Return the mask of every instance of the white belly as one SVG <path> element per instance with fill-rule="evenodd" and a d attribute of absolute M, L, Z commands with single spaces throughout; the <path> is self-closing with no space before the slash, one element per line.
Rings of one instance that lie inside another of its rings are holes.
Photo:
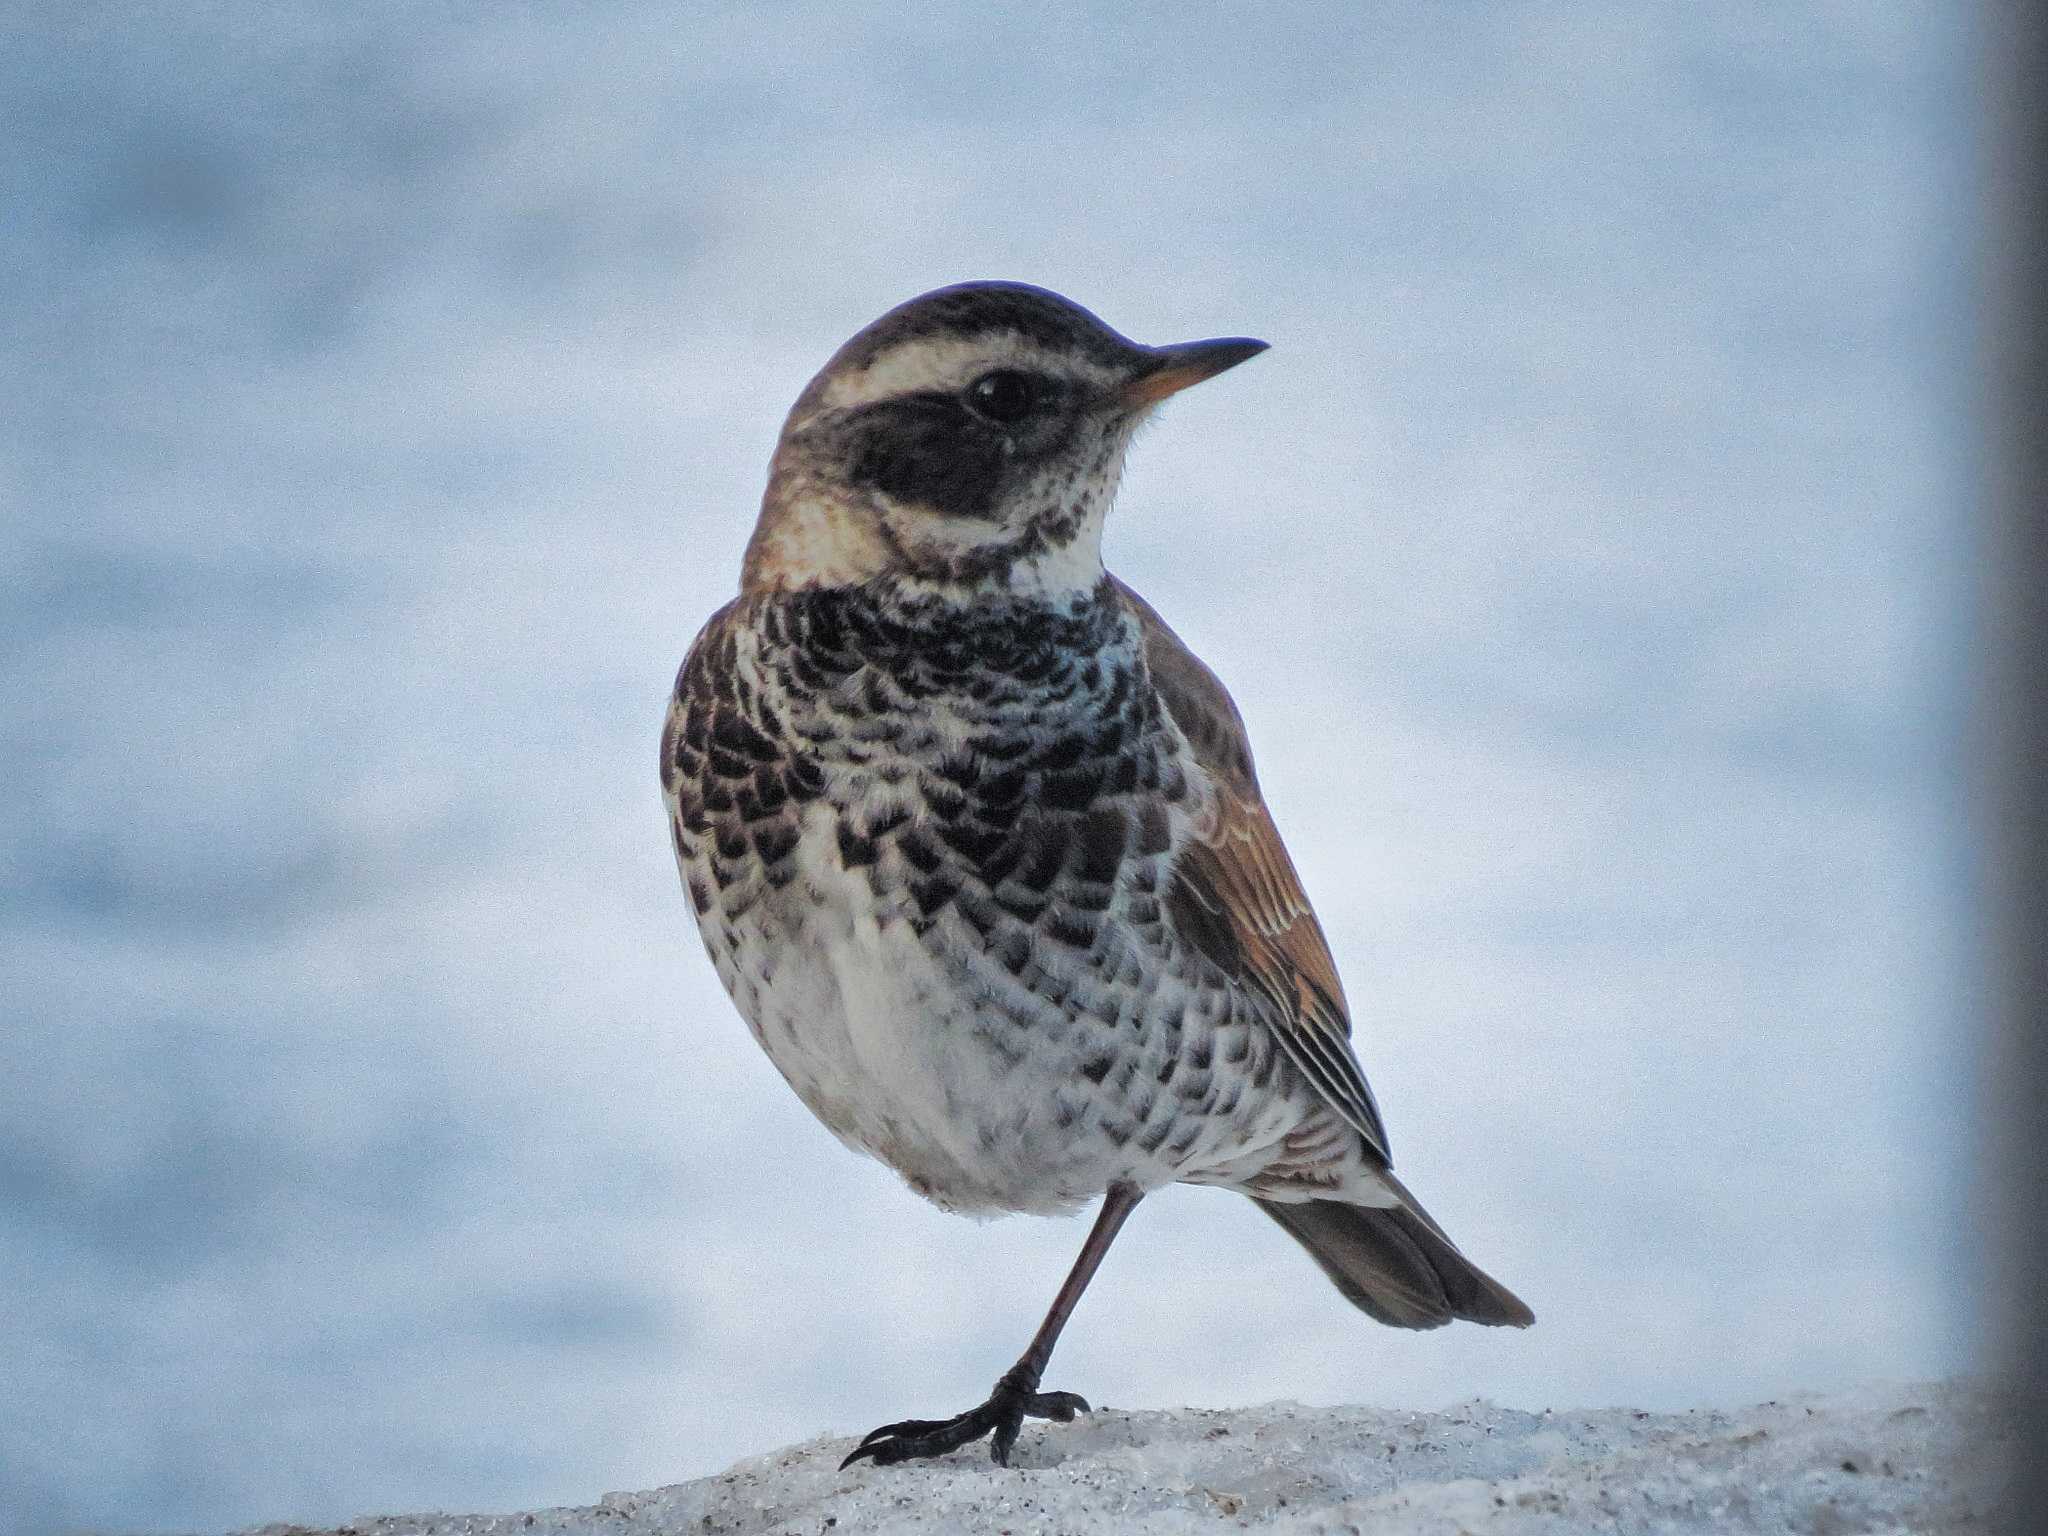
<path fill-rule="evenodd" d="M 843 1140 L 893 1167 L 918 1191 L 951 1210 L 1067 1211 L 1093 1198 L 1119 1177 L 1164 1183 L 1172 1174 L 1150 1168 L 1092 1126 L 1074 1090 L 1080 1045 L 1070 1021 L 990 977 L 970 933 L 949 912 L 922 938 L 901 915 L 879 904 L 864 878 L 841 867 L 830 812 L 819 806 L 806 819 L 797 856 L 801 873 L 778 904 L 735 926 L 730 952 L 707 930 L 712 954 L 762 1047 L 807 1106 Z"/>

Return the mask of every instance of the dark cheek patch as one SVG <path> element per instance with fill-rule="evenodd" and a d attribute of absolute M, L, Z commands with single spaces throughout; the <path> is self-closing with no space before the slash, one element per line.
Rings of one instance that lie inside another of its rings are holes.
<path fill-rule="evenodd" d="M 934 394 L 883 400 L 859 412 L 849 423 L 848 462 L 853 483 L 878 491 L 899 503 L 926 507 L 944 516 L 997 521 L 1002 504 L 1022 476 L 1066 445 L 1072 424 L 1045 420 L 1006 430 L 974 417 L 954 396 Z"/>
<path fill-rule="evenodd" d="M 926 506 L 946 516 L 990 520 L 1000 499 L 1008 465 L 998 436 L 980 429 L 963 408 L 950 399 L 912 398 L 881 403 L 862 413 L 855 425 L 856 436 L 850 461 L 851 477 L 858 486 L 869 487 L 898 502 Z"/>

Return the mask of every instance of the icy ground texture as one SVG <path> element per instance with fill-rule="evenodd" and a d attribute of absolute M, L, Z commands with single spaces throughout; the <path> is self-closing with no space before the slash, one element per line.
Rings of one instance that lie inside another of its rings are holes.
<path fill-rule="evenodd" d="M 1735 1412 L 1518 1411 L 1476 1401 L 1437 1414 L 1279 1404 L 1237 1411 L 1098 1412 L 1070 1426 L 1026 1426 L 1009 1471 L 992 1468 L 980 1446 L 933 1464 L 837 1471 L 850 1439 L 821 1439 L 739 1463 L 723 1474 L 647 1493 L 607 1495 L 597 1507 L 495 1516 L 428 1515 L 363 1519 L 340 1529 L 361 1536 L 713 1536 L 993 1532 L 1026 1533 L 1347 1532 L 1418 1536 L 1458 1533 L 1702 1532 L 1913 1533 L 1985 1528 L 2004 1432 L 1995 1402 L 1979 1388 L 1957 1384 L 1877 1388 L 1781 1401 Z"/>

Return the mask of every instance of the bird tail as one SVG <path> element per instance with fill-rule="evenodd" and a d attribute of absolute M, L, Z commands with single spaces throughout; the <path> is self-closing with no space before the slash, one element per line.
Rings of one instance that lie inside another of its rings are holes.
<path fill-rule="evenodd" d="M 1535 1318 L 1525 1303 L 1466 1259 L 1424 1210 L 1391 1175 L 1381 1175 L 1404 1202 L 1391 1208 L 1357 1206 L 1329 1200 L 1254 1202 L 1302 1245 L 1348 1301 L 1384 1324 L 1409 1329 L 1431 1329 L 1459 1319 L 1491 1326 L 1527 1327 Z"/>

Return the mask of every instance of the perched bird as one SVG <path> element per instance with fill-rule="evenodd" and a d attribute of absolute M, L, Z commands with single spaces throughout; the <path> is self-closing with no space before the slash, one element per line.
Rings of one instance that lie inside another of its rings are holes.
<path fill-rule="evenodd" d="M 710 618 L 682 664 L 661 744 L 661 769 L 681 873 L 710 959 L 758 1043 L 820 1121 L 948 1210 L 1056 1213 L 1103 1196 L 1099 1217 L 1037 1336 L 983 1404 L 955 1417 L 883 1425 L 846 1458 L 886 1464 L 943 1453 L 987 1435 L 1004 1465 L 1026 1415 L 1065 1422 L 1087 1404 L 1039 1385 L 1058 1334 L 1124 1221 L 1145 1193 L 1178 1180 L 1240 1190 L 1302 1244 L 1350 1302 L 1393 1327 L 1531 1323 L 1530 1310 L 1466 1259 L 1391 1172 L 1382 1117 L 1351 1048 L 1348 1009 L 1330 951 L 1259 791 L 1242 719 L 1222 684 L 1142 599 L 1103 569 L 1099 541 L 1134 428 L 1161 400 L 1266 350 L 1236 337 L 1153 348 L 1131 342 L 1067 299 L 1030 285 L 989 282 L 943 288 L 896 307 L 844 344 L 798 398 L 783 427 L 736 599 Z"/>

